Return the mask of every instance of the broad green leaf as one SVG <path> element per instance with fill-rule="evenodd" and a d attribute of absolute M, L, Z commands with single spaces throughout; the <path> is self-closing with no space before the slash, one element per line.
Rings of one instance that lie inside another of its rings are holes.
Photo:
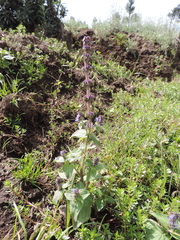
<path fill-rule="evenodd" d="M 66 159 L 70 162 L 73 162 L 79 160 L 79 158 L 80 158 L 82 153 L 82 149 L 78 148 L 77 148 L 73 150 L 66 155 Z"/>
<path fill-rule="evenodd" d="M 74 194 L 72 190 L 69 190 L 65 193 L 64 194 L 67 200 L 69 200 L 73 202 L 74 202 L 75 198 Z"/>
<path fill-rule="evenodd" d="M 87 133 L 85 129 L 80 129 L 76 131 L 72 134 L 71 138 L 72 137 L 81 138 L 79 139 L 83 138 L 86 138 L 87 137 Z"/>
<path fill-rule="evenodd" d="M 55 191 L 55 192 L 52 200 L 55 205 L 58 204 L 59 201 L 62 200 L 63 196 L 63 192 L 58 190 Z"/>
<path fill-rule="evenodd" d="M 74 169 L 74 164 L 70 163 L 65 163 L 67 164 L 64 164 L 62 168 L 65 173 L 68 179 L 69 178 L 72 176 Z"/>
<path fill-rule="evenodd" d="M 89 197 L 90 193 L 86 190 L 85 189 L 81 189 L 79 190 L 81 198 L 84 200 L 88 197 Z"/>
<path fill-rule="evenodd" d="M 82 201 L 75 199 L 77 200 L 72 202 L 74 203 L 71 203 L 71 209 L 73 216 L 74 223 L 73 224 L 74 228 L 78 227 L 83 223 L 89 220 L 91 213 L 92 204 L 92 200 L 91 196 L 88 196 L 87 198 Z"/>
<path fill-rule="evenodd" d="M 168 219 L 167 215 L 160 213 L 151 212 L 151 215 L 155 217 L 160 223 L 160 224 L 166 228 L 167 230 L 168 226 Z"/>
<path fill-rule="evenodd" d="M 83 205 L 80 211 L 79 212 L 78 216 L 77 217 L 77 221 L 81 223 L 83 223 L 89 220 L 91 213 L 92 203 L 92 199 L 90 195 L 88 198 L 87 198 L 83 201 Z"/>
<path fill-rule="evenodd" d="M 105 206 L 106 205 L 106 201 L 105 200 L 101 198 L 97 198 L 95 202 L 96 207 L 98 211 L 102 210 Z"/>
<path fill-rule="evenodd" d="M 59 172 L 58 174 L 61 179 L 67 179 L 67 177 L 65 173 L 63 172 Z"/>
<path fill-rule="evenodd" d="M 68 188 L 71 184 L 71 182 L 69 181 L 67 182 L 62 184 L 62 188 L 64 189 Z"/>
<path fill-rule="evenodd" d="M 171 240 L 170 235 L 169 235 L 164 231 L 166 230 L 162 228 L 156 221 L 149 219 L 145 224 L 146 234 L 146 238 L 144 239 L 149 240 Z"/>
<path fill-rule="evenodd" d="M 99 147 L 100 147 L 100 142 L 92 132 L 90 135 L 89 133 L 89 137 L 94 143 L 95 144 Z"/>

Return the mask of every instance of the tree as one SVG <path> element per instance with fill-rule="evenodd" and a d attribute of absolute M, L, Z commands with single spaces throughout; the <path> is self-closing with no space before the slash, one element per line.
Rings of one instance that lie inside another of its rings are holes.
<path fill-rule="evenodd" d="M 0 27 L 3 29 L 15 29 L 19 24 L 23 24 L 26 28 L 27 32 L 34 32 L 36 28 L 38 28 L 44 31 L 45 36 L 61 38 L 62 36 L 62 29 L 63 23 L 62 25 L 61 19 L 65 16 L 67 11 L 65 7 L 61 3 L 61 1 L 49 0 L 15 0 L 17 1 L 11 0 L 0 0 Z"/>
<path fill-rule="evenodd" d="M 130 18 L 133 13 L 135 9 L 135 8 L 134 4 L 135 0 L 129 0 L 129 2 L 127 3 L 125 8 L 129 16 L 129 20 Z"/>
<path fill-rule="evenodd" d="M 172 10 L 168 15 L 168 18 L 169 16 L 171 20 L 177 20 L 175 19 L 180 20 L 180 4 Z"/>

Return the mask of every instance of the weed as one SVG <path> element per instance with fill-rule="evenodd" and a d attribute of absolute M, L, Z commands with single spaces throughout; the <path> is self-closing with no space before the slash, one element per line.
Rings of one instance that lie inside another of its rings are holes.
<path fill-rule="evenodd" d="M 36 184 L 42 173 L 41 171 L 43 163 L 37 158 L 37 153 L 35 152 L 31 153 L 27 153 L 24 157 L 25 158 L 18 159 L 18 165 L 15 171 L 14 172 L 15 177 L 21 181 L 25 182 L 29 182 L 33 184 Z"/>

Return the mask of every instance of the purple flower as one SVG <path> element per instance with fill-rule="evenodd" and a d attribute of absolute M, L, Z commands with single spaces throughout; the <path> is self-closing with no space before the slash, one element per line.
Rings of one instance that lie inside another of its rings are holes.
<path fill-rule="evenodd" d="M 75 119 L 75 122 L 79 122 L 81 117 L 81 112 L 78 112 L 78 113 Z"/>
<path fill-rule="evenodd" d="M 60 156 L 64 156 L 67 152 L 66 150 L 61 150 L 60 152 Z"/>
<path fill-rule="evenodd" d="M 94 166 L 98 165 L 99 161 L 99 158 L 97 156 L 95 159 L 94 157 L 93 164 Z"/>
<path fill-rule="evenodd" d="M 91 40 L 90 36 L 84 36 L 83 41 L 82 39 L 83 43 L 85 43 L 92 41 Z"/>
<path fill-rule="evenodd" d="M 94 95 L 92 94 L 88 95 L 87 93 L 84 97 L 86 98 L 84 99 L 91 100 L 89 99 L 94 99 Z"/>
<path fill-rule="evenodd" d="M 85 59 L 86 57 L 86 59 L 90 57 L 90 54 L 89 53 L 84 53 L 83 55 Z"/>
<path fill-rule="evenodd" d="M 85 79 L 83 82 L 86 84 L 91 84 L 92 82 L 92 80 L 88 78 L 89 79 Z"/>
<path fill-rule="evenodd" d="M 177 222 L 180 218 L 180 214 L 179 214 L 175 212 L 170 214 L 169 215 L 168 217 L 169 221 L 168 223 L 169 225 L 172 229 L 178 229 L 179 227 L 178 223 Z"/>
<path fill-rule="evenodd" d="M 83 46 L 83 50 L 85 50 L 86 51 L 91 49 L 91 46 L 87 44 L 84 44 Z"/>
<path fill-rule="evenodd" d="M 100 124 L 101 127 L 104 123 L 104 117 L 101 115 L 100 115 L 93 120 L 97 122 Z"/>
<path fill-rule="evenodd" d="M 88 112 L 87 113 L 88 116 L 93 116 L 94 114 L 94 112 L 92 111 Z"/>
<path fill-rule="evenodd" d="M 55 182 L 56 182 L 57 187 L 58 189 L 62 186 L 62 182 L 60 177 L 57 177 Z"/>
<path fill-rule="evenodd" d="M 86 72 L 87 71 L 92 69 L 92 66 L 90 65 L 85 65 L 87 66 L 83 66 L 82 69 L 82 70 Z"/>
<path fill-rule="evenodd" d="M 74 192 L 74 197 L 77 197 L 80 193 L 78 188 L 73 188 L 75 189 L 72 189 L 73 194 Z"/>

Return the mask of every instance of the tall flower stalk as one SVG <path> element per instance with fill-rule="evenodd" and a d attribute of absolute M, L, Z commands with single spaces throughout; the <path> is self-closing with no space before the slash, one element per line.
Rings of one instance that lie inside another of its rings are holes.
<path fill-rule="evenodd" d="M 103 123 L 103 118 L 101 115 L 93 120 L 94 115 L 92 107 L 92 100 L 95 98 L 91 91 L 91 87 L 92 81 L 90 78 L 92 69 L 91 62 L 91 39 L 88 35 L 83 38 L 83 59 L 84 63 L 83 70 L 85 78 L 83 82 L 85 86 L 85 92 L 86 92 L 84 97 L 86 102 L 86 121 L 80 121 L 81 117 L 81 113 L 79 111 L 76 117 L 75 122 L 79 122 L 79 129 L 72 134 L 72 137 L 78 138 L 80 140 L 77 142 L 83 142 L 80 146 L 74 149 L 69 151 L 67 154 L 65 150 L 60 151 L 60 156 L 56 158 L 56 162 L 62 163 L 62 168 L 59 173 L 60 179 L 58 177 L 58 189 L 55 193 L 53 200 L 54 200 L 55 204 L 61 204 L 62 199 L 66 201 L 66 229 L 69 229 L 71 222 L 74 229 L 79 226 L 83 223 L 89 220 L 91 214 L 91 210 L 93 205 L 99 210 L 101 210 L 109 200 L 110 198 L 103 190 L 101 195 L 99 193 L 100 189 L 97 191 L 95 190 L 96 186 L 96 182 L 101 176 L 100 172 L 105 166 L 100 162 L 98 157 L 92 158 L 89 153 L 90 149 L 96 146 L 100 147 L 100 142 L 94 134 L 94 132 L 99 132 L 101 128 L 100 127 Z M 103 198 L 103 204 L 101 203 Z"/>
<path fill-rule="evenodd" d="M 83 54 L 84 64 L 83 69 L 85 77 L 84 83 L 86 87 L 86 95 L 84 96 L 86 101 L 86 112 L 87 122 L 86 124 L 87 134 L 85 143 L 84 156 L 82 159 L 81 165 L 80 168 L 80 173 L 81 181 L 83 182 L 84 173 L 84 169 L 85 159 L 87 158 L 88 150 L 88 144 L 90 139 L 89 139 L 91 131 L 92 125 L 92 118 L 93 114 L 92 107 L 92 100 L 94 97 L 93 93 L 92 95 L 91 92 L 91 85 L 92 81 L 90 78 L 90 73 L 92 69 L 91 62 L 91 39 L 89 36 L 85 36 L 82 41 L 83 41 L 83 45 L 82 50 L 83 48 Z"/>

